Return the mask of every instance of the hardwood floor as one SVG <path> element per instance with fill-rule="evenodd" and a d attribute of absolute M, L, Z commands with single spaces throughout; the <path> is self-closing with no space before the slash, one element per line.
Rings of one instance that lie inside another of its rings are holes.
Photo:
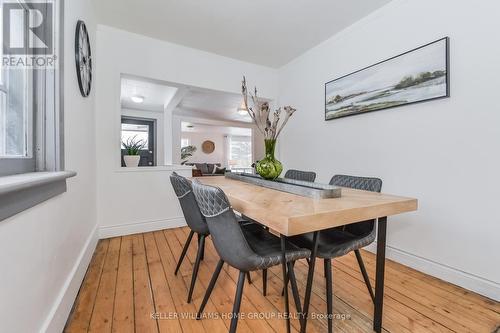
<path fill-rule="evenodd" d="M 175 266 L 188 233 L 187 227 L 101 240 L 98 244 L 64 332 L 208 332 L 212 333 L 227 332 L 230 320 L 227 315 L 231 313 L 238 272 L 225 266 L 205 310 L 206 319 L 193 320 L 219 258 L 209 238 L 206 243 L 205 258 L 200 267 L 192 304 L 186 302 L 192 267 L 196 253 L 196 241 L 192 243 L 178 275 L 174 275 Z M 500 324 L 500 303 L 491 300 L 388 260 L 386 267 L 385 297 L 383 326 L 385 332 L 493 332 Z M 335 330 L 339 332 L 372 332 L 373 305 L 356 262 L 355 255 L 351 254 L 334 261 L 334 312 L 338 318 L 334 320 Z M 262 296 L 261 272 L 251 272 L 252 284 L 245 283 L 241 312 L 246 316 L 239 321 L 238 332 L 285 332 L 284 320 L 279 317 L 283 307 L 281 271 L 279 266 L 268 271 L 268 297 Z M 325 284 L 322 261 L 318 259 L 310 311 L 315 318 L 308 321 L 308 332 L 326 332 L 326 320 L 320 317 L 326 312 Z M 298 262 L 295 269 L 302 298 L 305 287 L 308 263 Z M 363 257 L 373 285 L 375 258 L 373 254 L 363 251 Z M 292 331 L 297 332 L 299 328 L 298 320 L 292 319 Z M 261 318 L 251 318 L 260 313 Z M 291 309 L 295 308 L 291 301 Z"/>

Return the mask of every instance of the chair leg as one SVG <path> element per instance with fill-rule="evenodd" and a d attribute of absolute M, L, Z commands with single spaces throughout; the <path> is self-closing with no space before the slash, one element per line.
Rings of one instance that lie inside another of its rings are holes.
<path fill-rule="evenodd" d="M 205 252 L 204 244 L 203 243 L 202 250 L 200 260 L 202 261 L 204 260 L 204 256 Z M 199 233 L 198 236 L 198 246 L 202 245 L 200 244 L 201 242 L 201 237 L 202 237 Z"/>
<path fill-rule="evenodd" d="M 331 259 L 324 259 L 324 264 L 326 284 L 327 307 L 327 311 L 328 319 L 327 317 L 328 325 L 328 333 L 332 333 L 333 331 L 333 298 L 332 271 L 332 267 L 331 263 L 332 263 Z"/>
<path fill-rule="evenodd" d="M 213 274 L 209 284 L 203 300 L 201 304 L 198 312 L 196 318 L 198 321 L 201 317 L 201 315 L 212 292 L 217 280 L 224 263 L 225 262 L 221 259 L 220 259 Z"/>
<path fill-rule="evenodd" d="M 371 297 L 373 302 L 375 302 L 375 296 L 370 282 L 369 277 L 366 270 L 364 263 L 359 250 L 354 250 L 360 269 L 362 274 L 369 293 Z"/>
<path fill-rule="evenodd" d="M 294 272 L 294 263 L 290 262 L 288 264 L 287 262 L 288 268 L 288 273 L 291 284 L 292 292 L 298 315 L 302 313 L 300 298 L 297 284 L 296 279 Z M 301 325 L 302 324 L 302 320 L 300 320 Z"/>
<path fill-rule="evenodd" d="M 195 284 L 199 268 L 201 258 L 204 246 L 205 240 L 205 235 L 201 235 L 197 254 L 195 263 L 193 267 L 192 277 L 187 301 L 189 303 L 191 302 Z"/>
<path fill-rule="evenodd" d="M 263 291 L 263 296 L 266 296 L 267 294 L 267 269 L 263 269 L 262 274 Z"/>
<path fill-rule="evenodd" d="M 284 288 L 282 288 L 281 295 L 283 298 L 284 294 Z M 294 261 L 292 264 L 292 267 L 295 263 Z"/>
<path fill-rule="evenodd" d="M 191 230 L 189 234 L 185 244 L 178 262 L 174 273 L 176 276 L 178 272 L 182 262 L 185 256 L 191 241 L 194 234 L 194 231 Z"/>
<path fill-rule="evenodd" d="M 239 276 L 235 298 L 233 307 L 231 323 L 229 332 L 231 333 L 235 333 L 236 331 L 238 320 L 241 302 L 243 290 L 245 279 L 246 273 L 242 271 L 240 271 Z"/>
<path fill-rule="evenodd" d="M 249 284 L 253 284 L 252 283 L 251 277 L 249 272 L 247 272 L 246 275 L 247 279 Z"/>

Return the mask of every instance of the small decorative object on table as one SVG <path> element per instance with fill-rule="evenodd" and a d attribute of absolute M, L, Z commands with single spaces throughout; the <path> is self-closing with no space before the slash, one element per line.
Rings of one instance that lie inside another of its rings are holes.
<path fill-rule="evenodd" d="M 124 155 L 124 160 L 126 167 L 138 167 L 140 160 L 140 151 L 146 146 L 146 142 L 143 140 L 137 140 L 136 136 L 133 136 L 122 142 L 123 149 L 127 150 L 126 151 L 126 155 Z"/>
<path fill-rule="evenodd" d="M 249 93 L 254 107 L 249 107 L 248 102 L 248 93 L 245 76 L 243 77 L 242 86 L 243 103 L 246 110 L 251 117 L 258 130 L 264 135 L 266 157 L 256 163 L 256 171 L 263 179 L 273 180 L 279 177 L 283 169 L 281 162 L 274 157 L 277 138 L 290 118 L 296 110 L 290 106 L 281 107 L 274 111 L 271 117 L 271 110 L 268 102 L 258 98 L 257 93 L 257 87 L 254 88 L 254 93 Z M 285 114 L 283 120 L 281 117 L 283 110 Z"/>

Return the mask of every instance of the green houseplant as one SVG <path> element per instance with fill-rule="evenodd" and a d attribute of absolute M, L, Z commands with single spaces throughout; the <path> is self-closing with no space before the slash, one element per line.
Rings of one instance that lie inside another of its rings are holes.
<path fill-rule="evenodd" d="M 290 106 L 280 107 L 272 113 L 268 102 L 262 99 L 257 96 L 257 89 L 255 86 L 253 94 L 248 92 L 245 77 L 243 77 L 242 88 L 243 101 L 245 109 L 252 119 L 257 128 L 264 135 L 265 153 L 265 157 L 256 163 L 256 171 L 263 179 L 273 180 L 279 177 L 283 169 L 282 163 L 275 158 L 275 150 L 277 139 L 279 135 L 290 118 L 297 109 Z M 248 106 L 249 94 L 253 106 Z"/>
<path fill-rule="evenodd" d="M 187 163 L 189 157 L 191 157 L 197 150 L 196 146 L 190 145 L 181 148 L 181 161 L 182 159 L 181 165 L 183 165 L 186 163 Z"/>
<path fill-rule="evenodd" d="M 138 140 L 136 135 L 127 139 L 128 140 L 122 140 L 122 145 L 126 152 L 124 156 L 124 160 L 126 167 L 138 167 L 140 160 L 140 151 L 146 146 L 146 142 L 143 140 Z"/>

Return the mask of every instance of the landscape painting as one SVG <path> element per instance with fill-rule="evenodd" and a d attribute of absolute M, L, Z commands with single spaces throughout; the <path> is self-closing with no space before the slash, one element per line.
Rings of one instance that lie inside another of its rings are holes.
<path fill-rule="evenodd" d="M 329 120 L 398 106 L 441 98 L 449 96 L 448 49 L 448 38 L 446 37 L 371 66 L 334 80 L 325 84 L 325 120 Z"/>

